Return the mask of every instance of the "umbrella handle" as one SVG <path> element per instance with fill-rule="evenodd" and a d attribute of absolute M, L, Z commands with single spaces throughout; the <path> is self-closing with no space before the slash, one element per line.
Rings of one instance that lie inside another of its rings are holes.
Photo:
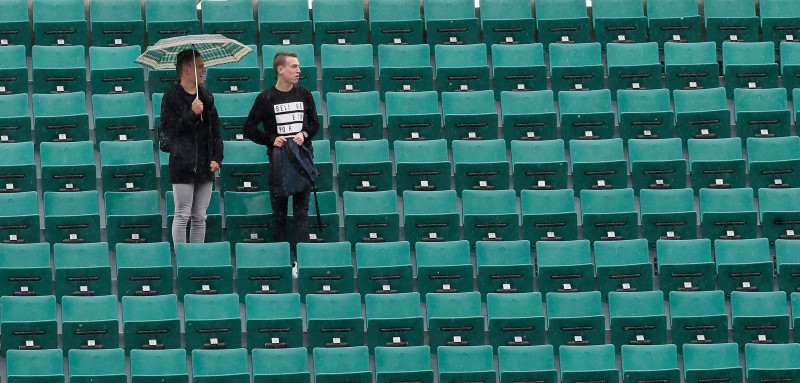
<path fill-rule="evenodd" d="M 194 49 L 194 45 L 192 46 L 193 58 L 193 63 L 192 63 L 194 70 L 195 83 L 196 91 L 196 100 L 199 100 L 199 93 L 200 93 L 198 80 L 197 73 L 196 62 L 196 58 L 194 54 L 195 50 Z M 203 120 L 203 116 L 201 111 L 200 118 L 202 122 Z"/>

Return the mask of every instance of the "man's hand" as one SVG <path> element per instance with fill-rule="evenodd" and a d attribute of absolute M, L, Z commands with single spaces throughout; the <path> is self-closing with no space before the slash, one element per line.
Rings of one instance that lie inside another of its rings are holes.
<path fill-rule="evenodd" d="M 303 132 L 298 132 L 293 138 L 293 140 L 296 144 L 301 145 L 304 143 L 305 139 Z"/>
<path fill-rule="evenodd" d="M 215 161 L 211 161 L 210 164 L 210 171 L 213 173 L 217 171 L 220 167 L 220 165 L 219 163 Z"/>
<path fill-rule="evenodd" d="M 200 115 L 203 111 L 203 103 L 198 99 L 200 98 L 196 98 L 192 103 L 192 112 L 196 115 Z"/>
<path fill-rule="evenodd" d="M 281 136 L 277 136 L 273 144 L 274 147 L 282 147 L 285 142 L 286 142 L 286 138 Z"/>

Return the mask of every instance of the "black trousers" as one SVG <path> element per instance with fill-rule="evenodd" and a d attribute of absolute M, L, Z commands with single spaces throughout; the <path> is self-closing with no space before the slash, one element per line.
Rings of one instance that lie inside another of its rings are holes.
<path fill-rule="evenodd" d="M 300 243 L 309 241 L 309 231 L 308 214 L 311 190 L 292 195 L 292 201 L 293 215 L 295 223 L 295 228 L 296 242 Z M 274 193 L 270 193 L 270 200 L 273 212 L 272 221 L 272 230 L 273 242 L 284 242 L 288 241 L 287 228 L 288 197 L 278 196 Z"/>

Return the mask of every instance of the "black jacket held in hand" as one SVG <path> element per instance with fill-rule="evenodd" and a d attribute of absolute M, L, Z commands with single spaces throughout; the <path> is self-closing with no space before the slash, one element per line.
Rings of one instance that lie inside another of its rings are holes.
<path fill-rule="evenodd" d="M 257 97 L 244 125 L 244 132 L 247 138 L 256 143 L 267 146 L 268 153 L 270 153 L 276 138 L 280 136 L 290 137 L 301 131 L 305 131 L 308 136 L 305 140 L 303 145 L 313 152 L 311 141 L 318 131 L 320 125 L 315 104 L 312 93 L 306 88 L 295 84 L 289 92 L 282 92 L 273 86 L 261 92 Z M 259 123 L 263 124 L 263 131 L 258 128 Z"/>
<path fill-rule="evenodd" d="M 210 163 L 212 159 L 221 165 L 223 158 L 223 144 L 220 137 L 219 120 L 213 97 L 207 89 L 200 87 L 200 99 L 204 106 L 202 118 L 191 111 L 191 105 L 195 98 L 194 94 L 187 93 L 180 84 L 176 84 L 167 90 L 162 99 L 160 129 L 166 137 L 170 155 L 169 160 L 170 182 L 174 184 L 179 183 L 195 183 L 209 181 L 213 181 L 214 175 L 210 170 Z"/>

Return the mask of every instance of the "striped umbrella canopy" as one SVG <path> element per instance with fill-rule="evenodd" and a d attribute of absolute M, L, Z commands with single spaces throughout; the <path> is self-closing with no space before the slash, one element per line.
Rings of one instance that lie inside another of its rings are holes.
<path fill-rule="evenodd" d="M 252 49 L 237 41 L 218 34 L 206 34 L 202 35 L 187 35 L 163 39 L 151 46 L 134 61 L 154 69 L 174 69 L 178 53 L 187 49 L 195 49 L 200 53 L 206 67 L 239 61 L 244 56 L 252 52 Z"/>

